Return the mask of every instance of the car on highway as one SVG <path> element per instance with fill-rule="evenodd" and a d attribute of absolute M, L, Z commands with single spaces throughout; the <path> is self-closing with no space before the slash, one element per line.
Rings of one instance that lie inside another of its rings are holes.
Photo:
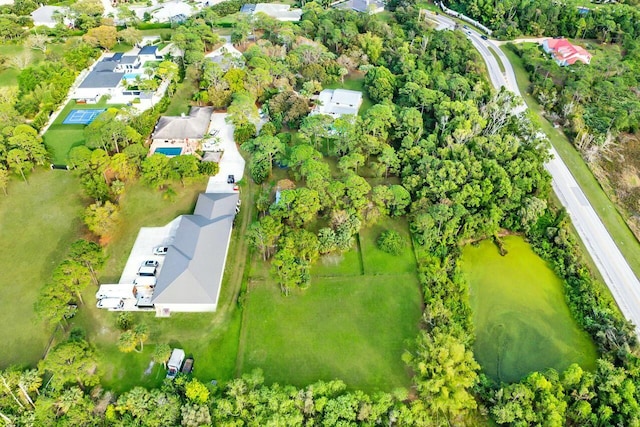
<path fill-rule="evenodd" d="M 488 37 L 486 35 L 482 35 L 481 38 L 484 40 L 488 40 Z"/>

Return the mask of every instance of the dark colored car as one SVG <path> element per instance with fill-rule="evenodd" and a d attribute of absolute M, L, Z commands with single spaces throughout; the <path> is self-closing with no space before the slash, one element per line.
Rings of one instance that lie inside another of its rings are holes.
<path fill-rule="evenodd" d="M 484 40 L 488 40 L 488 37 L 486 35 L 482 35 L 481 38 Z"/>
<path fill-rule="evenodd" d="M 227 182 L 229 184 L 233 184 L 235 183 L 235 179 L 234 175 L 228 175 Z"/>
<path fill-rule="evenodd" d="M 185 361 L 183 366 L 181 372 L 185 374 L 188 374 L 192 372 L 193 368 L 194 359 L 192 358 L 187 358 Z"/>

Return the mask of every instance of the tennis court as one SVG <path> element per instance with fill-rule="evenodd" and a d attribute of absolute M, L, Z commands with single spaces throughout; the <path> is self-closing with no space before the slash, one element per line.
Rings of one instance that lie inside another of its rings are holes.
<path fill-rule="evenodd" d="M 102 109 L 86 109 L 84 110 L 72 110 L 66 117 L 63 122 L 63 124 L 81 124 L 85 125 L 89 124 L 101 113 L 106 110 Z"/>

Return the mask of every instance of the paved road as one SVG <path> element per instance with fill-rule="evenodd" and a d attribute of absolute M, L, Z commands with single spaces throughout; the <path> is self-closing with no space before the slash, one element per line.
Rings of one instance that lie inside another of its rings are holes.
<path fill-rule="evenodd" d="M 545 166 L 552 177 L 552 186 L 570 216 L 577 231 L 624 315 L 636 325 L 636 333 L 640 334 L 640 283 L 571 173 L 554 148 L 550 148 L 553 159 Z M 463 30 L 467 36 L 483 57 L 487 65 L 492 84 L 497 88 L 504 86 L 521 97 L 516 80 L 514 71 L 506 56 L 492 40 L 482 40 L 481 34 L 470 28 Z M 454 29 L 455 22 L 449 18 L 439 15 L 435 17 L 439 29 Z M 502 72 L 494 55 L 489 50 L 489 46 L 498 55 L 506 72 Z"/>

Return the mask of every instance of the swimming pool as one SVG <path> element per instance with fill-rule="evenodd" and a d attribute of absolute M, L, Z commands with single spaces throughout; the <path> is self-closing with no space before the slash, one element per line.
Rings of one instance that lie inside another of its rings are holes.
<path fill-rule="evenodd" d="M 135 80 L 139 75 L 142 79 L 142 74 L 136 73 L 127 73 L 123 75 L 123 79 L 128 80 Z"/>
<path fill-rule="evenodd" d="M 158 153 L 163 154 L 170 157 L 179 155 L 183 152 L 181 147 L 159 147 L 155 149 L 154 153 Z"/>

